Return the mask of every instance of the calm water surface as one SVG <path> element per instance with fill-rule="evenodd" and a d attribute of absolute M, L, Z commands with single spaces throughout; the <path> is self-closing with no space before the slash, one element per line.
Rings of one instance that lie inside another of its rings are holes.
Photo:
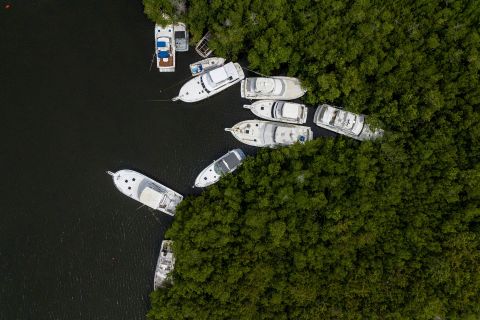
<path fill-rule="evenodd" d="M 248 154 L 254 154 L 254 149 L 243 146 L 222 129 L 239 121 L 254 118 L 243 106 L 238 85 L 208 100 L 194 104 L 148 101 L 152 99 L 168 99 L 176 95 L 180 84 L 188 77 L 188 64 L 200 58 L 193 52 L 177 54 L 177 73 L 158 74 L 154 67 L 149 71 L 153 50 L 153 25 L 144 15 L 140 0 L 65 1 L 55 0 L 8 1 L 13 6 L 8 10 L 3 9 L 7 1 L 0 1 L 0 102 L 2 113 L 0 157 L 3 169 L 0 201 L 0 319 L 144 319 L 149 306 L 148 295 L 152 289 L 153 273 L 161 241 L 173 219 L 161 213 L 155 213 L 126 198 L 116 190 L 105 171 L 126 168 L 138 169 L 170 187 L 186 195 L 194 193 L 191 187 L 195 177 L 206 165 L 230 149 L 241 146 Z"/>

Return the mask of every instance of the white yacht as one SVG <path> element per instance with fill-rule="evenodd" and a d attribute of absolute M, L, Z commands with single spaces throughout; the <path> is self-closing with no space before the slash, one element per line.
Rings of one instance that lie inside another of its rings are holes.
<path fill-rule="evenodd" d="M 338 133 L 361 141 L 366 140 L 372 140 L 381 137 L 384 133 L 382 129 L 371 130 L 369 126 L 365 122 L 365 115 L 352 113 L 326 104 L 323 104 L 318 107 L 314 115 L 314 123 L 318 126 Z"/>
<path fill-rule="evenodd" d="M 249 109 L 257 116 L 264 119 L 282 122 L 291 123 L 302 124 L 306 122 L 308 109 L 304 104 L 283 101 L 271 100 L 261 100 L 255 102 L 250 105 L 244 105 L 244 108 Z"/>
<path fill-rule="evenodd" d="M 216 57 L 211 57 L 213 58 L 208 58 L 197 62 L 192 64 L 190 64 L 190 70 L 192 74 L 192 76 L 196 76 L 204 73 L 208 71 L 224 65 L 225 61 L 225 59 L 224 58 Z"/>
<path fill-rule="evenodd" d="M 176 207 L 183 199 L 182 195 L 159 183 L 149 178 L 142 174 L 132 170 L 125 169 L 115 172 L 107 171 L 108 174 L 112 176 L 115 185 L 119 191 L 131 198 L 153 209 L 161 211 L 169 215 L 174 216 Z"/>
<path fill-rule="evenodd" d="M 269 99 L 290 100 L 299 98 L 305 94 L 306 90 L 302 87 L 299 79 L 291 77 L 276 76 L 272 77 L 255 77 L 247 78 L 241 82 L 241 97 L 248 99 Z"/>
<path fill-rule="evenodd" d="M 172 99 L 172 101 L 181 100 L 185 102 L 194 102 L 202 100 L 220 92 L 237 83 L 244 78 L 244 73 L 240 65 L 236 63 L 231 62 L 219 67 L 211 70 L 202 75 L 193 78 L 183 85 L 178 96 Z"/>
<path fill-rule="evenodd" d="M 189 35 L 185 24 L 180 22 L 176 24 L 175 23 L 174 28 L 175 48 L 177 52 L 187 52 L 189 49 Z"/>
<path fill-rule="evenodd" d="M 226 128 L 225 131 L 231 132 L 235 138 L 244 143 L 252 146 L 261 147 L 269 147 L 274 148 L 280 146 L 284 146 L 291 145 L 297 142 L 302 143 L 313 139 L 313 134 L 310 127 L 283 123 L 259 120 L 246 120 L 238 123 L 231 128 Z"/>
<path fill-rule="evenodd" d="M 174 25 L 168 25 L 164 27 L 159 25 L 155 25 L 155 42 L 157 67 L 160 72 L 175 72 L 175 54 L 174 31 Z"/>
<path fill-rule="evenodd" d="M 240 149 L 235 149 L 230 151 L 215 161 L 203 170 L 196 178 L 194 187 L 206 187 L 215 183 L 225 174 L 230 173 L 234 171 L 238 168 L 245 158 L 244 152 Z"/>
<path fill-rule="evenodd" d="M 173 241 L 169 240 L 164 240 L 162 242 L 154 277 L 154 290 L 160 287 L 164 284 L 168 274 L 173 271 L 175 262 L 175 258 L 173 254 Z"/>

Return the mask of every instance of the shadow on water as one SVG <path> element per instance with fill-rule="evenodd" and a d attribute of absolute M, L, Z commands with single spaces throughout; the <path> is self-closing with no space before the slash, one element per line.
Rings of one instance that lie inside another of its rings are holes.
<path fill-rule="evenodd" d="M 189 76 L 188 64 L 199 59 L 192 50 L 188 53 L 178 53 L 177 73 L 160 74 L 154 70 L 149 71 L 153 48 L 153 25 L 144 16 L 141 1 L 120 0 L 86 1 L 37 0 L 33 1 L 10 1 L 13 6 L 9 10 L 0 9 L 0 101 L 3 113 L 1 162 L 4 168 L 0 217 L 0 319 L 143 319 L 149 305 L 147 297 L 153 286 L 152 279 L 161 240 L 173 218 L 164 214 L 152 212 L 120 194 L 105 171 L 128 167 L 135 168 L 185 195 L 201 191 L 190 188 L 198 172 L 227 151 L 239 147 L 252 155 L 256 150 L 242 145 L 222 129 L 243 120 L 255 118 L 242 105 L 238 85 L 217 96 L 194 104 L 167 101 L 176 95 L 181 83 Z"/>

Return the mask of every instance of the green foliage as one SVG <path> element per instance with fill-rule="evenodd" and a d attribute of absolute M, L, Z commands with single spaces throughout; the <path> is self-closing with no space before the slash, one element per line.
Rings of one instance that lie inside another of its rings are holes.
<path fill-rule="evenodd" d="M 324 139 L 277 150 L 262 150 L 253 158 L 249 158 L 235 174 L 226 177 L 199 196 L 187 198 L 179 207 L 168 236 L 174 240 L 177 259 L 173 286 L 152 293 L 151 319 L 288 319 L 472 319 L 480 316 L 480 82 L 480 37 L 479 30 L 480 4 L 474 1 L 399 1 L 388 3 L 374 0 L 340 1 L 333 0 L 317 1 L 204 0 L 191 2 L 184 18 L 197 41 L 207 29 L 213 32 L 216 55 L 233 58 L 246 55 L 251 67 L 267 74 L 280 70 L 301 78 L 308 90 L 306 103 L 331 102 L 357 112 L 366 113 L 389 132 L 381 141 L 359 143 L 348 138 Z"/>

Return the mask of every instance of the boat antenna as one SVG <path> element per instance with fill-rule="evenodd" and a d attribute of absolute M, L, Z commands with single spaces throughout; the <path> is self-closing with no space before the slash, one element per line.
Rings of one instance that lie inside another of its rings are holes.
<path fill-rule="evenodd" d="M 261 73 L 257 72 L 242 66 L 242 69 L 244 69 L 256 74 L 257 74 L 264 77 L 271 77 L 266 75 L 265 75 Z"/>
<path fill-rule="evenodd" d="M 149 72 L 151 71 L 155 57 L 156 53 L 154 50 L 154 53 L 153 53 L 150 65 Z"/>

